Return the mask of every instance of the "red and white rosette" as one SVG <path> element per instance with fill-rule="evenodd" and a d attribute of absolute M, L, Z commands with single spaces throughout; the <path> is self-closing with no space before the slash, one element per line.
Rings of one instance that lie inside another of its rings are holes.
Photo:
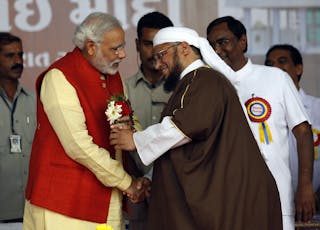
<path fill-rule="evenodd" d="M 272 134 L 270 129 L 267 123 L 267 121 L 270 116 L 272 112 L 271 106 L 270 106 L 269 102 L 264 99 L 260 97 L 251 97 L 245 104 L 248 116 L 249 116 L 250 121 L 259 123 L 259 132 L 260 142 L 268 144 L 273 141 L 272 140 Z"/>

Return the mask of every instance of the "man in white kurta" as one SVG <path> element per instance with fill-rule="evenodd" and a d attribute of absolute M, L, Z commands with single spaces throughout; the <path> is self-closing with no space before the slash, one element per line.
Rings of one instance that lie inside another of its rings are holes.
<path fill-rule="evenodd" d="M 283 228 L 287 230 L 294 230 L 294 217 L 295 213 L 294 204 L 294 192 L 292 187 L 289 163 L 289 132 L 293 132 L 299 144 L 300 177 L 301 181 L 299 191 L 296 196 L 296 215 L 298 220 L 306 221 L 311 219 L 314 213 L 314 199 L 312 189 L 312 166 L 313 162 L 312 155 L 312 134 L 306 113 L 300 99 L 297 91 L 288 74 L 278 69 L 259 65 L 253 65 L 249 59 L 244 55 L 247 49 L 247 43 L 246 30 L 242 23 L 230 16 L 226 16 L 212 21 L 207 28 L 207 39 L 216 52 L 235 72 L 234 74 L 225 74 L 236 88 L 241 102 L 244 106 L 244 110 L 253 133 L 267 164 L 275 179 L 279 190 L 281 202 L 283 218 Z"/>
<path fill-rule="evenodd" d="M 252 64 L 249 59 L 247 63 L 243 68 L 236 72 L 235 86 L 237 89 L 240 100 L 246 107 L 249 119 L 249 123 L 262 153 L 269 168 L 276 180 L 280 195 L 283 215 L 288 216 L 294 216 L 294 193 L 291 182 L 291 175 L 289 165 L 289 132 L 297 125 L 307 120 L 307 116 L 301 103 L 298 99 L 298 95 L 288 75 L 281 71 L 275 68 L 267 68 L 263 66 Z M 261 127 L 263 122 L 266 128 Z M 256 117 L 257 121 L 254 120 Z"/>
<path fill-rule="evenodd" d="M 304 90 L 300 87 L 300 82 L 303 72 L 303 61 L 302 56 L 298 49 L 291 45 L 287 44 L 276 44 L 269 49 L 266 54 L 265 65 L 277 67 L 288 73 L 292 80 L 295 86 L 299 92 L 300 98 L 309 117 L 312 125 L 313 138 L 314 142 L 314 155 L 313 178 L 313 190 L 317 192 L 315 194 L 318 198 L 319 203 L 320 183 L 320 162 L 319 155 L 320 133 L 320 98 L 319 98 L 306 94 Z M 295 139 L 293 135 L 290 135 L 289 150 L 290 148 L 290 167 L 292 174 L 292 179 L 295 191 L 297 190 L 298 182 L 298 162 L 297 147 Z M 318 209 L 320 206 L 318 203 Z"/>
<path fill-rule="evenodd" d="M 320 189 L 320 160 L 319 156 L 320 138 L 320 98 L 314 97 L 310 95 L 306 94 L 302 88 L 299 89 L 299 94 L 307 114 L 310 118 L 312 125 L 312 129 L 314 141 L 314 154 L 313 177 L 313 189 L 317 194 Z M 292 180 L 295 192 L 298 185 L 298 159 L 296 143 L 294 137 L 290 134 L 290 140 L 289 144 L 290 152 L 290 167 L 292 175 Z M 318 197 L 319 199 L 319 194 Z"/>

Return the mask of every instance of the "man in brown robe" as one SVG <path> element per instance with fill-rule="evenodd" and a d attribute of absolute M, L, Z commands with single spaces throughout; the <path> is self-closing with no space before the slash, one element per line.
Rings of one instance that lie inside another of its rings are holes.
<path fill-rule="evenodd" d="M 161 123 L 151 126 L 141 132 L 133 132 L 120 125 L 115 126 L 110 138 L 116 149 L 132 150 L 136 149 L 141 159 L 147 165 L 155 160 L 154 166 L 148 222 L 150 230 L 199 230 L 203 229 L 216 230 L 273 230 L 282 229 L 281 209 L 278 191 L 274 180 L 265 163 L 248 125 L 235 90 L 229 81 L 220 73 L 206 66 L 201 59 L 205 51 L 203 47 L 204 39 L 191 29 L 178 27 L 171 27 L 159 30 L 154 39 L 154 54 L 156 68 L 161 69 L 166 79 L 165 87 L 174 91 L 163 113 Z"/>

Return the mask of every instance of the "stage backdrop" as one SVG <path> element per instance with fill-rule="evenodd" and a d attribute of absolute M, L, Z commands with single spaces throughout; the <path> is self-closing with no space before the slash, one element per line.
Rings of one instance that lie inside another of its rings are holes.
<path fill-rule="evenodd" d="M 205 35 L 205 30 L 208 23 L 213 19 L 217 17 L 217 0 L 203 0 L 199 1 L 193 0 L 88 0 L 0 0 L 0 31 L 8 31 L 22 38 L 25 53 L 24 58 L 25 67 L 21 81 L 23 85 L 33 90 L 36 77 L 54 61 L 58 58 L 62 57 L 65 53 L 73 49 L 72 38 L 75 28 L 86 16 L 92 12 L 98 11 L 111 13 L 120 20 L 126 33 L 126 46 L 127 58 L 121 63 L 120 72 L 123 78 L 129 77 L 137 71 L 139 63 L 134 41 L 136 37 L 136 26 L 140 17 L 149 12 L 157 10 L 169 16 L 176 26 L 182 25 L 190 27 L 198 31 L 201 35 Z"/>

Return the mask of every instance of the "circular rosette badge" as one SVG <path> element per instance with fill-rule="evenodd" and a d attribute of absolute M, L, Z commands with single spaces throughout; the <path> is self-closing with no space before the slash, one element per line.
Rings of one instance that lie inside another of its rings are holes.
<path fill-rule="evenodd" d="M 258 97 L 254 97 L 250 99 L 245 103 L 247 112 L 250 120 L 253 122 L 255 122 L 259 123 L 259 130 L 260 142 L 268 144 L 273 141 L 272 140 L 272 135 L 269 127 L 266 121 L 267 121 L 271 114 L 272 110 L 270 105 L 269 102 L 262 98 Z"/>
<path fill-rule="evenodd" d="M 247 110 L 247 112 L 251 121 L 256 122 L 263 122 L 267 120 L 270 117 L 271 113 L 271 107 L 269 103 L 264 99 L 259 97 L 255 97 L 250 99 L 245 103 Z"/>

